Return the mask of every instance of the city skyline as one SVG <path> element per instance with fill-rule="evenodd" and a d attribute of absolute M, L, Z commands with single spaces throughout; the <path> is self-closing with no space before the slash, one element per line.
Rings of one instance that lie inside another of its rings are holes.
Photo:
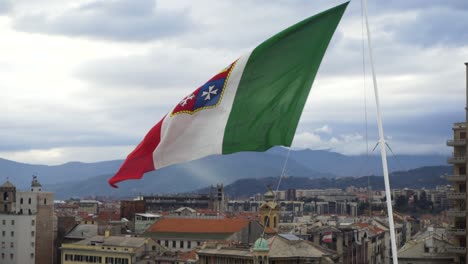
<path fill-rule="evenodd" d="M 138 143 L 149 129 L 185 96 L 225 66 L 270 36 L 295 23 L 343 1 L 243 2 L 211 2 L 131 1 L 93 1 L 65 4 L 61 1 L 49 0 L 38 3 L 29 1 L 4 1 L 0 3 L 0 31 L 4 37 L 0 58 L 1 88 L 4 93 L 0 100 L 5 109 L 0 114 L 0 134 L 4 140 L 0 153 L 0 157 L 21 162 L 48 164 L 59 164 L 71 161 L 89 162 L 124 158 Z M 452 122 L 464 121 L 465 87 L 464 62 L 468 61 L 468 35 L 463 33 L 468 24 L 468 4 L 462 1 L 439 2 L 435 1 L 393 1 L 389 3 L 370 3 L 370 24 L 375 50 L 377 76 L 380 90 L 385 132 L 392 150 L 398 154 L 449 154 L 451 150 L 445 144 L 450 137 Z M 360 154 L 366 151 L 365 135 L 364 94 L 366 94 L 369 144 L 371 149 L 377 141 L 374 100 L 369 68 L 366 63 L 365 93 L 364 86 L 360 1 L 350 3 L 325 56 L 310 94 L 293 143 L 294 148 L 329 149 L 345 154 Z"/>

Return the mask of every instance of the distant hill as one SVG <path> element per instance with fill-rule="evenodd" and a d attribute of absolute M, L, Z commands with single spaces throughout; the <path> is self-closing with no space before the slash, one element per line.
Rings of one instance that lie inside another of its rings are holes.
<path fill-rule="evenodd" d="M 136 195 L 140 193 L 176 193 L 192 191 L 211 184 L 222 183 L 228 184 L 238 179 L 247 177 L 252 178 L 258 178 L 281 175 L 284 158 L 280 156 L 267 153 L 251 152 L 244 152 L 230 155 L 218 156 L 212 156 L 182 164 L 166 167 L 152 172 L 146 173 L 142 179 L 123 182 L 117 185 L 121 188 L 117 189 L 109 187 L 107 181 L 113 174 L 108 174 L 92 177 L 79 182 L 48 185 L 47 188 L 55 192 L 57 197 L 67 198 L 71 196 L 96 195 L 104 195 L 125 196 Z M 306 167 L 292 160 L 288 161 L 288 173 L 304 177 L 335 177 L 331 174 L 318 172 L 312 169 Z"/>
<path fill-rule="evenodd" d="M 154 172 L 147 173 L 142 180 L 123 183 L 120 189 L 116 190 L 108 186 L 107 181 L 118 169 L 123 161 L 119 160 L 90 163 L 72 162 L 56 166 L 36 165 L 20 163 L 3 159 L 0 159 L 0 182 L 5 181 L 7 177 L 20 189 L 28 188 L 32 174 L 37 174 L 41 183 L 57 193 L 57 197 L 64 197 L 88 195 L 116 195 L 121 196 L 134 195 L 140 193 L 161 193 L 184 192 L 202 188 L 208 185 L 219 183 L 229 184 L 239 179 L 246 178 L 254 178 L 275 177 L 281 175 L 287 149 L 280 147 L 276 147 L 266 152 L 242 152 L 229 155 L 215 155 L 194 161 L 163 168 Z M 368 159 L 365 155 L 347 156 L 328 151 L 327 150 L 291 150 L 286 170 L 287 175 L 296 177 L 315 178 L 328 178 L 348 176 L 375 175 L 381 175 L 381 162 L 379 156 L 370 156 Z M 441 155 L 398 155 L 389 157 L 390 171 L 405 170 L 426 166 L 445 165 L 446 157 Z"/>
<path fill-rule="evenodd" d="M 303 150 L 291 151 L 290 158 L 307 167 L 320 171 L 340 176 L 382 175 L 381 155 L 356 155 L 348 156 L 338 153 L 325 150 L 315 150 L 305 149 Z M 428 166 L 443 166 L 447 165 L 447 157 L 442 155 L 393 155 L 388 152 L 388 166 L 390 172 L 408 170 Z M 270 151 L 278 155 L 286 156 L 288 150 L 284 148 L 275 148 Z"/>
<path fill-rule="evenodd" d="M 29 186 L 32 178 L 30 177 L 34 174 L 38 174 L 41 183 L 45 184 L 65 182 L 78 181 L 91 177 L 107 173 L 112 173 L 118 170 L 123 160 L 117 160 L 91 163 L 71 162 L 60 165 L 51 166 L 45 165 L 26 164 L 0 158 L 0 182 L 3 182 L 8 177 L 17 187 L 24 188 Z"/>
<path fill-rule="evenodd" d="M 362 187 L 367 187 L 369 182 L 373 190 L 384 190 L 384 182 L 382 176 L 362 176 L 360 177 L 323 178 L 286 177 L 281 180 L 280 190 L 286 190 L 291 188 L 296 189 L 316 189 L 337 188 L 344 189 L 349 186 Z M 390 184 L 392 189 L 411 188 L 421 189 L 419 188 L 434 189 L 436 186 L 450 184 L 440 175 L 451 174 L 453 170 L 451 166 L 433 166 L 431 167 L 424 167 L 412 170 L 396 172 L 390 174 Z M 265 177 L 267 178 L 252 179 L 248 178 L 238 180 L 231 184 L 225 186 L 225 191 L 228 196 L 234 198 L 243 198 L 250 197 L 258 193 L 264 193 L 269 184 L 272 188 L 276 188 L 279 178 L 277 177 Z M 196 192 L 203 193 L 209 192 L 207 187 Z"/>

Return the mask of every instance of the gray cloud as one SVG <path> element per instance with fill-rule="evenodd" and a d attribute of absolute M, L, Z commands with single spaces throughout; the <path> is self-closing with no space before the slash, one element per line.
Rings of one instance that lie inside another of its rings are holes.
<path fill-rule="evenodd" d="M 77 77 L 88 81 L 95 84 L 113 89 L 125 87 L 130 88 L 164 89 L 176 87 L 182 87 L 195 89 L 211 77 L 208 73 L 212 72 L 213 75 L 236 59 L 241 54 L 233 55 L 229 52 L 222 52 L 214 50 L 183 48 L 185 47 L 167 47 L 163 49 L 153 49 L 147 54 L 121 57 L 107 58 L 89 62 L 81 66 L 76 72 Z M 225 60 L 225 64 L 220 64 L 223 59 Z"/>
<path fill-rule="evenodd" d="M 229 63 L 271 35 L 304 18 L 343 1 L 308 1 L 296 0 L 292 3 L 282 1 L 262 2 L 208 2 L 201 0 L 189 8 L 171 7 L 170 11 L 149 1 L 96 1 L 57 13 L 52 17 L 48 11 L 33 12 L 25 6 L 10 17 L 15 28 L 23 31 L 104 39 L 109 41 L 97 43 L 115 49 L 110 53 L 84 57 L 62 76 L 77 83 L 74 92 L 63 99 L 59 98 L 50 102 L 41 97 L 17 107 L 15 111 L 0 113 L 0 138 L 4 138 L 3 151 L 24 151 L 36 149 L 95 147 L 101 149 L 108 149 L 113 146 L 135 146 L 150 128 L 184 96 L 196 88 Z M 370 11 L 377 71 L 380 88 L 385 131 L 395 153 L 412 153 L 432 151 L 443 153 L 451 151 L 443 145 L 451 133 L 451 123 L 463 119 L 465 69 L 462 63 L 468 58 L 465 37 L 458 26 L 446 28 L 445 18 L 452 15 L 464 23 L 463 13 L 467 5 L 459 1 L 418 1 L 417 5 L 412 1 L 371 1 Z M 363 149 L 364 126 L 362 85 L 362 51 L 360 35 L 360 1 L 353 1 L 350 5 L 325 56 L 298 129 L 298 134 L 311 133 L 325 125 L 329 126 L 332 132 L 319 134 L 322 148 L 328 142 L 337 146 L 334 139 L 346 143 L 346 147 Z M 370 145 L 376 141 L 375 109 L 368 65 L 367 67 L 367 95 Z M 9 61 L 0 62 L 0 68 L 5 69 L 18 65 L 11 71 L 18 72 L 28 66 Z M 156 40 L 148 43 L 116 43 L 145 41 Z M 13 101 L 6 96 L 5 102 L 14 105 Z M 416 25 L 428 20 L 432 23 L 427 25 Z M 197 21 L 196 27 L 190 27 L 190 21 Z M 333 150 L 347 152 L 344 147 Z M 76 41 L 75 39 L 61 38 L 65 41 Z M 129 152 L 122 151 L 121 158 Z M 400 22 L 392 17 L 405 19 Z M 354 150 L 346 153 L 359 153 Z"/>
<path fill-rule="evenodd" d="M 4 0 L 0 1 L 0 15 L 6 14 L 11 10 L 12 6 L 12 4 L 10 0 Z"/>
<path fill-rule="evenodd" d="M 415 19 L 407 23 L 401 24 L 391 30 L 395 32 L 397 38 L 407 43 L 418 44 L 425 47 L 437 45 L 448 46 L 458 46 L 468 44 L 468 9 L 451 9 L 442 7 L 440 8 L 433 8 L 419 12 Z"/>
<path fill-rule="evenodd" d="M 420 9 L 424 9 L 438 7 L 442 7 L 446 8 L 448 7 L 454 9 L 463 9 L 468 10 L 468 2 L 464 0 L 452 0 L 448 1 L 432 0 L 413 0 L 409 1 L 405 0 L 398 0 L 394 1 L 369 1 L 369 8 L 371 11 L 398 10 Z"/>
<path fill-rule="evenodd" d="M 452 149 L 446 146 L 446 140 L 452 138 L 452 123 L 464 120 L 463 110 L 457 113 L 449 112 L 420 114 L 416 116 L 401 116 L 400 120 L 392 119 L 384 119 L 384 128 L 387 142 L 395 153 L 428 153 L 450 154 Z M 365 153 L 366 147 L 365 137 L 366 133 L 366 128 L 364 120 L 364 113 L 356 113 L 355 119 L 344 122 L 330 122 L 324 123 L 321 121 L 317 122 L 301 123 L 296 134 L 299 135 L 313 131 L 317 128 L 321 127 L 325 124 L 331 128 L 333 132 L 329 134 L 320 134 L 320 148 L 325 149 L 331 149 L 335 151 L 354 154 Z M 367 122 L 368 144 L 371 151 L 378 141 L 378 133 L 376 119 L 372 116 Z M 349 136 L 353 139 L 352 142 L 335 142 L 335 139 L 342 141 L 345 136 Z M 318 137 L 313 137 L 309 140 L 317 145 Z M 347 146 L 354 149 L 345 149 Z M 306 144 L 301 147 L 308 147 Z"/>
<path fill-rule="evenodd" d="M 53 15 L 43 11 L 36 13 L 24 13 L 14 17 L 13 24 L 16 30 L 35 33 L 55 34 L 71 36 L 80 36 L 119 41 L 147 41 L 175 35 L 188 30 L 191 26 L 191 22 L 186 14 L 188 10 L 161 10 L 154 0 L 138 0 L 134 1 L 118 0 L 110 1 L 95 1 L 73 8 L 67 10 L 57 15 Z"/>

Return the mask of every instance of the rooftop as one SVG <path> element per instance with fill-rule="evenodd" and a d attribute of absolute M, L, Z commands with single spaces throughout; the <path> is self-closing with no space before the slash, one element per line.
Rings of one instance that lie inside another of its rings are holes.
<path fill-rule="evenodd" d="M 88 245 L 111 246 L 126 247 L 133 248 L 138 248 L 143 246 L 148 238 L 136 237 L 113 236 L 107 236 L 109 237 L 101 236 L 93 236 L 93 237 L 77 242 L 74 244 L 84 245 Z"/>
<path fill-rule="evenodd" d="M 245 227 L 249 224 L 249 220 L 236 218 L 218 219 L 211 219 L 189 218 L 163 218 L 157 222 L 147 229 L 147 232 L 154 233 L 161 233 L 159 232 L 168 233 L 234 233 L 239 231 Z"/>
<path fill-rule="evenodd" d="M 85 224 L 79 224 L 74 227 L 65 237 L 65 238 L 72 239 L 84 239 L 92 237 L 97 235 L 98 230 L 98 226 L 97 225 Z"/>

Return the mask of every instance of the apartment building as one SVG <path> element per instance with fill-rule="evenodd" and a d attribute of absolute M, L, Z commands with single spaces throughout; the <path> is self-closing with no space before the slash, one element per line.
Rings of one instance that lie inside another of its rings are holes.
<path fill-rule="evenodd" d="M 448 230 L 453 239 L 455 246 L 451 247 L 447 247 L 447 252 L 458 256 L 456 260 L 460 263 L 465 263 L 468 259 L 467 243 L 468 237 L 466 231 L 468 217 L 467 216 L 467 197 L 468 199 L 466 190 L 467 184 L 467 176 L 466 172 L 467 164 L 466 152 L 468 147 L 466 142 L 468 113 L 465 122 L 454 123 L 452 128 L 453 132 L 453 139 L 448 140 L 447 145 L 454 148 L 452 156 L 448 158 L 448 163 L 453 165 L 453 175 L 449 175 L 445 178 L 453 183 L 454 189 L 454 193 L 449 194 L 448 197 L 452 202 L 451 208 L 448 212 L 448 215 L 453 218 L 452 227 Z M 465 63 L 466 67 L 467 99 L 467 106 L 466 111 L 468 111 L 468 63 Z"/>

